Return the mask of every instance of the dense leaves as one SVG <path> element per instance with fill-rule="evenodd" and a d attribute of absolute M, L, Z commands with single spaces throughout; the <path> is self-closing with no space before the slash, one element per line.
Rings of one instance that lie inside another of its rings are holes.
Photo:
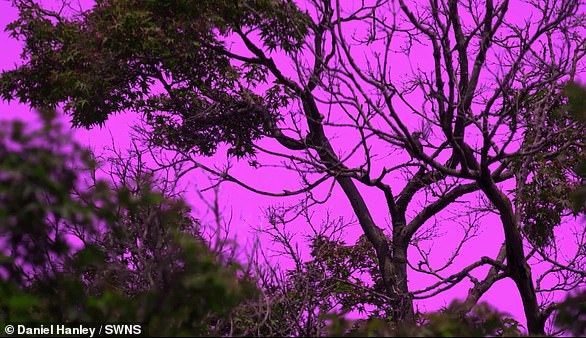
<path fill-rule="evenodd" d="M 93 166 L 89 154 L 63 136 L 61 130 L 48 123 L 38 129 L 30 132 L 22 121 L 9 122 L 3 121 L 0 125 L 0 232 L 3 247 L 10 250 L 0 253 L 7 256 L 2 260 L 8 280 L 23 282 L 23 277 L 31 270 L 41 269 L 45 274 L 52 271 L 50 264 L 56 264 L 53 256 L 60 257 L 68 252 L 70 248 L 67 239 L 68 233 L 60 230 L 68 224 L 74 223 L 84 228 L 87 233 L 96 232 L 96 217 L 107 220 L 110 216 L 107 209 L 95 209 L 93 204 L 82 204 L 71 197 L 77 184 L 77 165 Z M 106 193 L 103 186 L 97 186 L 92 203 L 98 203 L 105 206 L 112 206 L 114 202 Z"/>
<path fill-rule="evenodd" d="M 579 121 L 584 124 L 586 124 L 586 87 L 580 85 L 575 83 L 571 83 L 566 87 L 565 94 L 569 101 L 568 105 L 569 111 Z M 586 187 L 585 183 L 586 179 L 586 159 L 584 155 L 579 162 L 575 166 L 575 173 L 580 179 L 580 184 L 570 193 L 572 201 L 572 207 L 575 213 L 586 212 Z M 586 139 L 586 135 L 582 135 L 583 139 Z"/>
<path fill-rule="evenodd" d="M 237 156 L 252 154 L 251 142 L 261 137 L 267 124 L 274 122 L 274 115 L 265 108 L 277 105 L 286 100 L 278 86 L 261 96 L 256 95 L 250 90 L 267 81 L 266 75 L 257 64 L 247 62 L 246 58 L 237 64 L 230 61 L 226 55 L 230 34 L 240 34 L 250 28 L 258 29 L 267 50 L 290 52 L 300 49 L 307 30 L 306 18 L 292 3 L 278 0 L 250 1 L 157 1 L 115 0 L 98 2 L 92 10 L 67 17 L 49 11 L 30 1 L 19 1 L 20 18 L 7 27 L 13 36 L 25 42 L 22 56 L 26 64 L 14 70 L 3 72 L 0 82 L 0 93 L 5 100 L 18 99 L 36 106 L 64 106 L 65 111 L 72 115 L 74 125 L 89 127 L 103 123 L 110 115 L 127 110 L 141 111 L 146 114 L 156 131 L 161 134 L 160 142 L 170 144 L 207 155 L 213 154 L 220 143 L 231 144 L 230 153 Z M 264 109 L 256 109 L 260 102 Z"/>
<path fill-rule="evenodd" d="M 556 317 L 556 325 L 564 329 L 568 329 L 574 336 L 586 336 L 586 292 L 582 290 L 574 294 L 567 296 L 563 303 L 561 303 L 559 312 Z"/>
<path fill-rule="evenodd" d="M 571 194 L 580 184 L 580 164 L 586 157 L 585 149 L 578 141 L 583 138 L 582 131 L 576 123 L 574 118 L 580 114 L 576 113 L 581 109 L 580 87 L 570 83 L 554 102 L 547 106 L 547 113 L 541 115 L 529 110 L 523 112 L 524 118 L 535 120 L 534 125 L 525 131 L 525 142 L 529 142 L 538 135 L 547 141 L 542 144 L 544 151 L 530 156 L 520 157 L 516 160 L 517 170 L 525 173 L 527 182 L 523 185 L 519 196 L 522 209 L 522 219 L 526 236 L 536 245 L 542 247 L 550 244 L 554 237 L 554 228 L 560 224 L 565 216 L 572 208 Z M 528 106 L 531 100 L 540 100 L 546 93 L 538 92 L 525 100 Z"/>
<path fill-rule="evenodd" d="M 459 304 L 454 303 L 440 312 L 426 315 L 418 326 L 405 325 L 395 330 L 387 322 L 378 318 L 353 322 L 342 318 L 332 317 L 331 336 L 371 337 L 390 336 L 446 337 L 448 337 L 521 336 L 520 324 L 506 315 L 492 308 L 484 302 L 475 307 L 474 313 L 467 316 L 456 315 Z"/>

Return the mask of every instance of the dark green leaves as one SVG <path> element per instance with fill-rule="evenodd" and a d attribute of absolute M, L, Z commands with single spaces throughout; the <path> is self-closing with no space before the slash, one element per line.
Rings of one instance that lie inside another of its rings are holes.
<path fill-rule="evenodd" d="M 89 207 L 81 204 L 72 197 L 77 183 L 77 167 L 86 165 L 88 160 L 83 150 L 68 140 L 52 123 L 50 115 L 44 113 L 45 124 L 36 130 L 32 131 L 27 129 L 19 122 L 10 123 L 4 122 L 0 125 L 0 235 L 3 241 L 3 247 L 10 251 L 5 253 L 26 264 L 41 266 L 49 262 L 50 256 L 62 256 L 70 250 L 64 237 L 66 233 L 59 231 L 65 224 L 73 222 L 85 226 L 88 232 L 95 230 L 90 223 Z M 22 277 L 15 269 L 9 274 L 9 278 L 18 280 Z"/>
<path fill-rule="evenodd" d="M 564 301 L 558 306 L 558 311 L 556 315 L 555 322 L 556 326 L 569 331 L 572 334 L 577 337 L 586 335 L 586 291 L 582 290 L 570 295 L 568 295 Z"/>
<path fill-rule="evenodd" d="M 240 157 L 253 154 L 252 142 L 266 134 L 265 125 L 272 122 L 272 116 L 257 109 L 247 109 L 251 95 L 250 90 L 267 81 L 266 67 L 260 63 L 244 63 L 228 52 L 233 31 L 255 31 L 260 37 L 258 43 L 268 51 L 281 50 L 291 54 L 302 48 L 308 30 L 309 18 L 297 9 L 293 2 L 277 0 L 250 1 L 172 0 L 158 1 L 119 0 L 115 1 L 100 1 L 88 12 L 66 17 L 26 1 L 17 2 L 21 17 L 7 28 L 14 36 L 25 42 L 22 66 L 3 73 L 0 79 L 0 95 L 7 100 L 16 99 L 36 106 L 63 107 L 73 118 L 73 125 L 87 127 L 103 124 L 111 114 L 131 109 L 152 116 L 174 116 L 173 121 L 165 119 L 151 119 L 153 131 L 170 145 L 208 155 L 213 154 L 222 142 L 230 145 L 229 154 Z M 268 95 L 256 94 L 254 102 L 273 112 L 280 100 L 273 92 Z"/>
<path fill-rule="evenodd" d="M 586 126 L 586 87 L 580 85 L 576 83 L 569 83 L 565 89 L 565 94 L 568 99 L 568 109 L 575 117 L 579 121 Z M 573 190 L 570 194 L 572 205 L 572 209 L 575 214 L 586 211 L 586 186 L 584 183 L 586 179 L 586 158 L 583 154 L 580 161 L 575 166 L 575 172 L 581 181 L 578 187 Z M 583 135 L 583 141 L 586 141 L 586 135 Z"/>
<path fill-rule="evenodd" d="M 565 96 L 569 99 L 568 109 L 575 117 L 581 121 L 586 122 L 586 88 L 576 83 L 569 83 L 566 87 L 564 91 Z"/>

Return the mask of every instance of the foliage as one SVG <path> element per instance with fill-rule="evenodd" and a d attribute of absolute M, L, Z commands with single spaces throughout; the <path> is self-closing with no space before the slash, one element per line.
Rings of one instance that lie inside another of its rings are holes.
<path fill-rule="evenodd" d="M 300 266 L 289 270 L 283 275 L 273 274 L 265 275 L 261 278 L 264 298 L 242 303 L 233 311 L 229 327 L 224 327 L 219 330 L 238 336 L 338 336 L 357 337 L 402 336 L 449 337 L 518 336 L 522 335 L 522 325 L 509 315 L 498 310 L 486 303 L 477 304 L 470 313 L 462 314 L 460 302 L 455 301 L 448 307 L 436 312 L 419 313 L 417 323 L 396 323 L 390 320 L 392 309 L 388 309 L 385 295 L 376 291 L 377 287 L 366 282 L 367 278 L 356 278 L 355 272 L 363 272 L 374 280 L 380 279 L 380 274 L 377 269 L 372 269 L 372 251 L 368 249 L 369 243 L 363 237 L 354 245 L 346 245 L 342 242 L 321 236 L 312 238 L 312 250 L 310 259 L 303 261 L 299 259 Z M 360 319 L 347 319 L 358 315 Z"/>
<path fill-rule="evenodd" d="M 7 27 L 15 38 L 26 41 L 22 56 L 27 61 L 27 65 L 11 71 L 3 72 L 0 82 L 0 95 L 7 100 L 15 98 L 36 106 L 53 106 L 63 103 L 65 111 L 72 115 L 74 125 L 88 127 L 103 123 L 110 115 L 129 109 L 145 112 L 160 135 L 159 142 L 171 144 L 206 155 L 213 155 L 219 142 L 231 144 L 230 153 L 239 156 L 253 153 L 251 142 L 267 132 L 265 123 L 275 118 L 252 108 L 259 103 L 280 107 L 280 90 L 276 87 L 264 97 L 255 96 L 250 89 L 267 80 L 266 76 L 257 65 L 244 62 L 239 65 L 231 63 L 225 53 L 225 43 L 218 38 L 252 27 L 259 30 L 266 48 L 270 50 L 280 49 L 289 52 L 299 49 L 307 27 L 304 16 L 291 3 L 278 0 L 248 1 L 160 1 L 119 0 L 115 1 L 99 1 L 91 11 L 66 18 L 51 12 L 30 1 L 17 2 L 21 17 Z M 163 86 L 168 92 L 162 93 L 153 90 L 153 84 Z M 239 78 L 247 78 L 247 84 L 240 83 Z M 180 122 L 170 116 L 181 117 Z"/>
<path fill-rule="evenodd" d="M 0 220 L 3 245 L 10 252 L 2 252 L 8 255 L 3 259 L 5 279 L 21 283 L 25 282 L 25 277 L 30 273 L 51 273 L 55 264 L 60 264 L 59 259 L 68 253 L 70 249 L 67 238 L 68 233 L 60 230 L 67 224 L 75 223 L 89 233 L 96 232 L 97 219 L 111 220 L 114 216 L 111 212 L 115 202 L 105 185 L 96 186 L 91 203 L 83 204 L 70 197 L 78 183 L 77 167 L 83 165 L 90 168 L 94 165 L 88 152 L 62 135 L 60 128 L 47 122 L 37 130 L 29 131 L 22 121 L 3 122 L 0 126 L 0 171 Z M 94 208 L 102 204 L 105 208 Z"/>
<path fill-rule="evenodd" d="M 582 123 L 586 123 L 586 87 L 580 85 L 575 83 L 569 83 L 565 90 L 565 94 L 569 101 L 569 111 L 576 119 Z M 582 158 L 575 166 L 575 173 L 581 180 L 581 185 L 579 186 L 571 192 L 572 206 L 575 213 L 582 212 L 586 212 L 586 187 L 584 183 L 586 179 L 586 158 Z M 586 140 L 586 135 L 582 137 Z"/>
<path fill-rule="evenodd" d="M 240 273 L 237 265 L 226 266 L 218 255 L 212 252 L 200 236 L 196 222 L 188 216 L 188 210 L 181 200 L 172 199 L 157 191 L 157 185 L 146 173 L 126 178 L 131 185 L 115 188 L 103 181 L 96 181 L 89 188 L 80 183 L 80 171 L 94 170 L 91 156 L 62 132 L 60 128 L 48 120 L 40 129 L 29 130 L 19 122 L 5 123 L 0 128 L 1 144 L 0 225 L 3 244 L 0 286 L 0 316 L 3 322 L 130 322 L 143 324 L 149 334 L 166 335 L 213 335 L 213 323 L 226 316 L 233 307 L 256 292 L 256 287 Z M 81 249 L 74 249 L 73 244 L 82 245 Z"/>
<path fill-rule="evenodd" d="M 370 243 L 365 236 L 361 236 L 355 245 L 346 245 L 342 240 L 335 240 L 322 235 L 314 237 L 310 246 L 312 259 L 306 262 L 303 270 L 312 271 L 314 275 L 325 276 L 332 288 L 331 294 L 336 298 L 334 303 L 338 303 L 342 312 L 358 311 L 358 313 L 372 317 L 391 317 L 392 309 L 388 307 L 388 301 L 384 295 L 384 289 L 380 272 L 377 268 L 376 259 Z M 326 293 L 319 297 L 326 298 Z"/>
<path fill-rule="evenodd" d="M 403 325 L 397 328 L 391 323 L 381 318 L 373 318 L 366 320 L 350 321 L 338 316 L 330 316 L 329 336 L 369 337 L 392 336 L 443 337 L 468 337 L 521 336 L 520 324 L 506 314 L 502 313 L 485 303 L 478 304 L 474 309 L 473 313 L 463 316 L 456 313 L 460 304 L 454 303 L 449 307 L 437 312 L 426 314 L 419 325 Z"/>
<path fill-rule="evenodd" d="M 582 130 L 578 128 L 571 128 L 575 114 L 576 95 L 574 86 L 570 83 L 558 98 L 548 103 L 547 112 L 542 118 L 540 124 L 536 123 L 525 131 L 525 142 L 539 138 L 544 140 L 541 145 L 544 151 L 529 157 L 519 157 L 516 161 L 517 170 L 524 173 L 527 181 L 523 186 L 518 197 L 521 207 L 525 234 L 533 244 L 539 247 L 551 245 L 554 238 L 554 228 L 560 225 L 568 210 L 572 208 L 570 195 L 572 191 L 576 189 L 580 181 L 579 173 L 574 170 L 586 156 L 584 148 L 578 141 L 582 138 Z M 528 107 L 521 110 L 526 119 L 538 119 L 534 115 L 539 115 L 529 109 L 533 100 L 541 101 L 547 94 L 543 91 L 537 93 L 526 99 L 524 104 Z"/>
<path fill-rule="evenodd" d="M 566 297 L 565 301 L 560 304 L 558 312 L 556 316 L 555 323 L 558 327 L 568 331 L 575 336 L 586 336 L 586 291 L 582 290 L 572 295 L 572 293 Z"/>

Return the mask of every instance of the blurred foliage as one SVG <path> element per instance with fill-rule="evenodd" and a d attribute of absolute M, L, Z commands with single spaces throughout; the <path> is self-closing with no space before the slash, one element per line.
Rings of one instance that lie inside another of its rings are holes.
<path fill-rule="evenodd" d="M 2 249 L 0 263 L 0 322 L 130 322 L 144 324 L 151 335 L 214 335 L 214 323 L 226 316 L 233 307 L 258 292 L 253 282 L 245 278 L 237 264 L 226 265 L 199 235 L 197 225 L 188 215 L 188 209 L 182 201 L 163 195 L 148 177 L 143 176 L 139 184 L 115 188 L 103 181 L 95 181 L 85 188 L 80 180 L 82 173 L 95 170 L 91 155 L 74 142 L 49 118 L 41 128 L 31 130 L 20 122 L 3 122 L 0 129 L 0 238 Z"/>
<path fill-rule="evenodd" d="M 572 294 L 567 296 L 564 302 L 559 305 L 555 321 L 556 326 L 560 327 L 573 335 L 582 337 L 586 336 L 586 290 L 582 290 L 572 295 Z"/>
<path fill-rule="evenodd" d="M 331 336 L 373 337 L 382 336 L 409 336 L 432 337 L 475 337 L 498 336 L 522 336 L 521 325 L 507 314 L 498 311 L 485 303 L 481 303 L 476 306 L 471 314 L 464 316 L 458 313 L 459 304 L 455 301 L 452 305 L 438 312 L 423 315 L 418 325 L 404 325 L 396 328 L 389 322 L 380 318 L 373 318 L 366 320 L 349 321 L 339 316 L 329 316 L 330 322 L 329 330 Z"/>

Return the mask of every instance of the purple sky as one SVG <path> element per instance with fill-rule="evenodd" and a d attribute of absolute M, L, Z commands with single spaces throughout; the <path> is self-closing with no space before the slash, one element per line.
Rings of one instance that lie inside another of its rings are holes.
<path fill-rule="evenodd" d="M 248 248 L 254 237 L 250 227 L 266 226 L 267 222 L 264 216 L 264 210 L 270 205 L 295 202 L 295 198 L 277 199 L 257 195 L 233 184 L 222 184 L 221 200 L 227 211 L 233 214 L 232 228 L 234 235 L 244 251 Z M 130 128 L 136 121 L 135 115 L 129 113 L 110 117 L 104 128 L 95 128 L 91 130 L 78 129 L 73 131 L 75 138 L 98 153 L 111 144 L 111 134 L 118 148 L 126 148 L 130 142 Z M 496 216 L 492 215 L 482 219 L 482 224 L 478 236 L 467 243 L 462 255 L 456 259 L 455 267 L 461 267 L 473 262 L 482 256 L 495 257 L 503 240 L 502 227 Z M 292 189 L 297 185 L 297 177 L 291 174 L 267 169 L 256 170 L 243 163 L 237 163 L 234 172 L 244 181 L 255 187 L 262 187 L 279 193 L 287 183 Z M 506 279 L 496 283 L 482 299 L 515 316 L 520 322 L 524 323 L 521 300 L 512 281 Z M 433 246 L 438 264 L 447 258 L 462 235 L 462 231 L 456 223 L 440 227 L 442 236 L 428 244 Z M 316 224 L 328 209 L 333 216 L 343 216 L 348 221 L 352 220 L 351 208 L 346 198 L 339 189 L 335 187 L 333 197 L 321 208 L 315 210 Z M 434 310 L 441 306 L 449 304 L 452 299 L 465 297 L 470 282 L 465 281 L 458 286 L 431 299 L 417 302 L 416 306 L 423 310 Z M 0 44 L 2 52 L 0 59 L 0 69 L 7 70 L 19 63 L 20 44 L 8 37 L 8 33 L 2 32 L 0 36 Z M 383 226 L 389 222 L 383 195 L 378 191 L 362 189 L 367 202 L 378 224 Z M 21 118 L 31 122 L 34 117 L 27 106 L 3 101 L 0 104 L 0 119 Z M 397 63 L 397 68 L 407 73 L 419 64 L 424 66 L 429 60 L 429 55 L 424 51 L 413 50 L 410 55 Z M 16 10 L 12 8 L 9 1 L 0 1 L 0 27 L 4 27 L 16 17 Z M 182 183 L 190 190 L 207 186 L 207 180 L 201 172 L 196 172 L 185 179 Z M 411 272 L 409 278 L 411 291 L 422 288 L 434 282 L 427 277 Z M 192 191 L 187 194 L 187 200 L 194 206 L 194 215 L 205 218 L 205 210 L 198 201 L 196 194 Z M 361 233 L 355 221 L 348 232 L 347 242 L 352 244 Z M 297 240 L 303 240 L 302 234 L 309 233 L 302 223 L 292 225 L 292 231 L 298 233 Z M 217 156 L 202 161 L 211 165 L 224 162 L 222 153 Z M 347 141 L 347 136 L 342 133 L 332 142 L 336 145 Z M 488 269 L 477 269 L 472 275 L 482 279 Z M 418 126 L 417 120 L 412 120 L 409 127 L 415 130 Z M 417 252 L 411 251 L 412 261 L 416 264 Z M 534 268 L 534 276 L 542 269 Z M 264 247 L 269 247 L 270 243 L 263 242 Z"/>

